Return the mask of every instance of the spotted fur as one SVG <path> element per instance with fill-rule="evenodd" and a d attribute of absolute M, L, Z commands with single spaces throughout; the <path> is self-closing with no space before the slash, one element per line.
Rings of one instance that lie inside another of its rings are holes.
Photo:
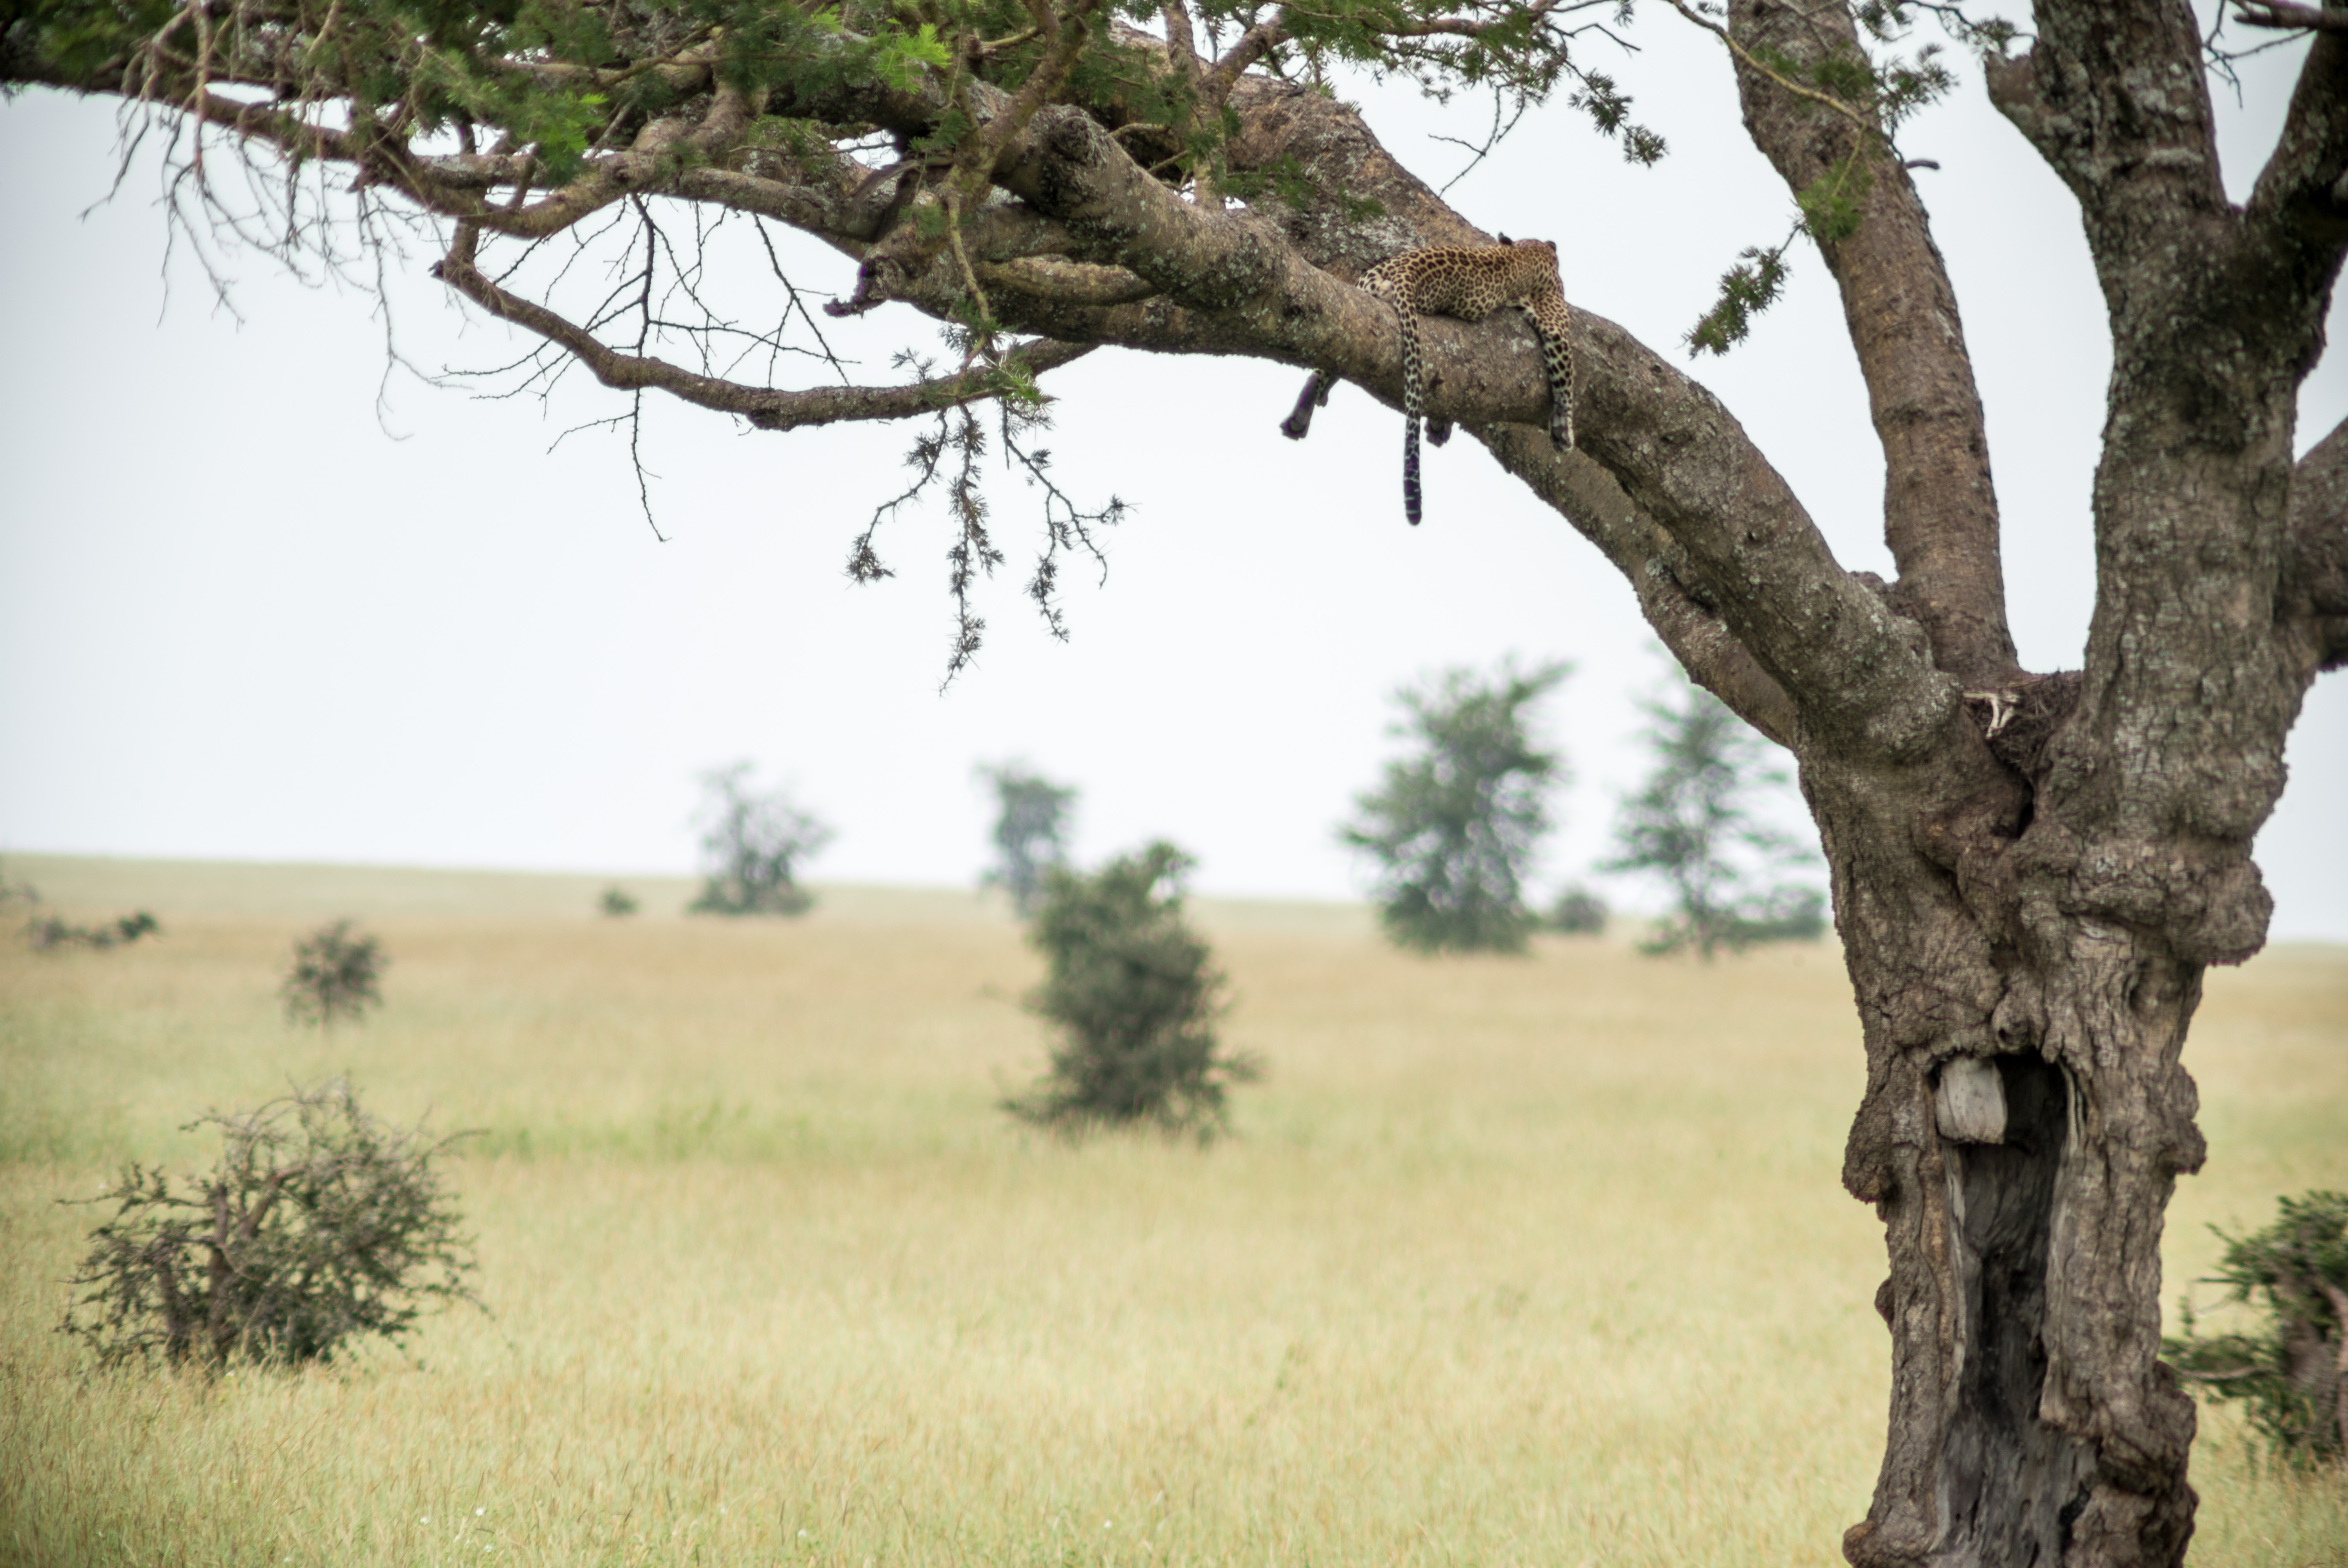
<path fill-rule="evenodd" d="M 1570 311 L 1565 301 L 1553 243 L 1541 241 L 1510 241 L 1503 235 L 1500 244 L 1486 247 L 1437 247 L 1404 252 L 1373 268 L 1363 279 L 1362 288 L 1392 304 L 1399 317 L 1406 420 L 1404 485 L 1406 517 L 1415 527 L 1421 519 L 1420 435 L 1425 389 L 1419 317 L 1443 315 L 1476 323 L 1503 305 L 1515 305 L 1529 318 L 1540 343 L 1551 400 L 1550 436 L 1560 450 L 1573 448 L 1573 368 L 1570 338 Z M 1427 437 L 1438 446 L 1449 438 L 1451 421 L 1440 417 L 1427 421 Z"/>

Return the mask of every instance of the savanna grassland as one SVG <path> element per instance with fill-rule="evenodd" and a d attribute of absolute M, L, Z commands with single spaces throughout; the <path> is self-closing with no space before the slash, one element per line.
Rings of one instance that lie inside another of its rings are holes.
<path fill-rule="evenodd" d="M 1006 916 L 966 895 L 834 889 L 803 922 L 682 919 L 685 885 L 635 881 L 644 917 L 597 919 L 590 879 L 10 858 L 5 868 L 79 918 L 153 907 L 166 934 L 115 952 L 0 953 L 0 1559 L 21 1563 L 1827 1564 L 1866 1504 L 1883 1430 L 1887 1337 L 1869 1304 L 1883 1266 L 1876 1220 L 1838 1186 L 1841 1140 L 1862 1080 L 1852 1005 L 1831 948 L 1785 948 L 1707 968 L 1643 959 L 1621 944 L 1545 939 L 1529 960 L 1421 960 L 1385 948 L 1357 909 L 1202 903 L 1197 911 L 1234 984 L 1227 1038 L 1271 1068 L 1238 1098 L 1234 1137 L 1212 1148 L 1110 1138 L 1072 1146 L 1023 1132 L 995 1107 L 1041 1067 L 1045 1040 L 1018 999 L 1038 971 Z M 103 1373 L 54 1326 L 94 1209 L 77 1205 L 125 1158 L 208 1163 L 213 1148 L 181 1122 L 341 1072 L 384 1114 L 481 1131 L 451 1172 L 478 1243 L 483 1303 L 429 1319 L 409 1343 L 296 1375 Z M 2191 1048 L 2211 1157 L 2170 1208 L 2169 1296 L 2214 1260 L 2208 1224 L 2263 1225 L 2279 1194 L 2348 1184 L 2348 949 L 2286 947 L 2212 979 Z M 2197 1564 L 2348 1564 L 2348 1477 L 2278 1474 L 2222 1410 L 2204 1413 Z M 293 938 L 334 915 L 358 916 L 392 955 L 381 1014 L 328 1036 L 287 1026 L 273 992 Z"/>

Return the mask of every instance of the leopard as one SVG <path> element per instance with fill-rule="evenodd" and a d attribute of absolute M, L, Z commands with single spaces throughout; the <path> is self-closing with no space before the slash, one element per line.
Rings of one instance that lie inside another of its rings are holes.
<path fill-rule="evenodd" d="M 1503 305 L 1514 305 L 1529 319 L 1540 345 L 1551 402 L 1550 435 L 1560 451 L 1575 449 L 1571 316 L 1561 282 L 1553 241 L 1515 241 L 1502 234 L 1497 245 L 1432 247 L 1404 251 L 1373 267 L 1362 277 L 1361 288 L 1393 306 L 1399 320 L 1406 424 L 1404 470 L 1405 511 L 1409 523 L 1416 527 L 1423 518 L 1420 437 L 1423 419 L 1430 444 L 1443 446 L 1452 431 L 1451 420 L 1424 415 L 1425 382 L 1419 317 L 1437 314 L 1477 323 Z M 1282 429 L 1292 437 L 1302 437 L 1309 426 L 1312 407 L 1325 405 L 1334 375 L 1319 370 Z"/>

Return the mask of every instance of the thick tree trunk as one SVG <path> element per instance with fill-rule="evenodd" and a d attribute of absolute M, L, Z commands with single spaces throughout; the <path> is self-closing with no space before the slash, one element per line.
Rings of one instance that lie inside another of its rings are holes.
<path fill-rule="evenodd" d="M 1939 968 L 1924 954 L 1979 951 L 1980 932 L 1956 915 L 1920 944 L 1912 932 L 1890 945 L 1849 932 L 1849 970 L 1866 1008 L 1869 1085 L 1851 1137 L 1846 1180 L 1884 1218 L 1890 1270 L 1876 1298 L 1894 1341 L 1891 1411 L 1885 1459 L 1869 1519 L 1848 1532 L 1845 1553 L 1860 1568 L 1921 1564 L 2083 1568 L 2179 1563 L 2191 1531 L 2194 1495 L 2185 1478 L 2194 1409 L 2157 1361 L 2162 1215 L 2176 1173 L 2199 1165 L 2194 1088 L 2178 1058 L 2199 989 L 2199 968 L 2166 954 L 2159 939 L 2080 918 L 2000 957 L 1992 1005 L 1985 1006 L 1972 964 Z"/>

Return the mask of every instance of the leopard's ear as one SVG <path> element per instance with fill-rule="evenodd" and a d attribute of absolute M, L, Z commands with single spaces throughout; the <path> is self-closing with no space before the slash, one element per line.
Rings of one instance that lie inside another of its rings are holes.
<path fill-rule="evenodd" d="M 1505 247 L 1511 246 L 1515 243 L 1507 234 L 1503 233 L 1498 236 L 1498 244 Z"/>

